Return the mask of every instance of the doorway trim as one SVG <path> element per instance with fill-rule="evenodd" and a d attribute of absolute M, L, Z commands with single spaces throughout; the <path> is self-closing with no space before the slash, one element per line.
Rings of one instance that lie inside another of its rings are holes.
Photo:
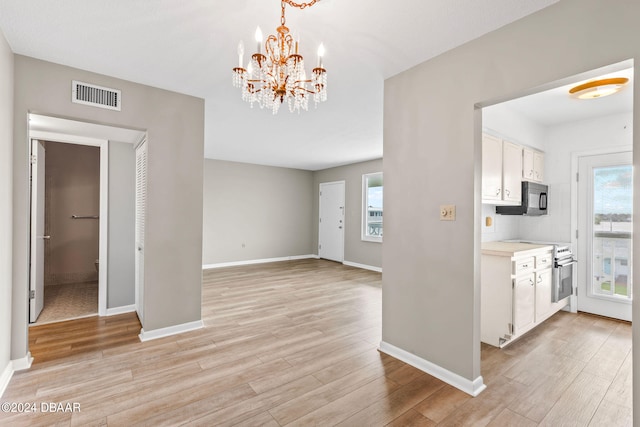
<path fill-rule="evenodd" d="M 108 163 L 108 140 L 74 135 L 56 133 L 44 131 L 29 130 L 29 142 L 33 139 L 56 142 L 98 147 L 100 148 L 100 182 L 99 235 L 99 266 L 100 264 L 98 279 L 98 316 L 105 316 L 107 313 L 107 295 L 108 247 L 108 172 L 109 168 Z"/>

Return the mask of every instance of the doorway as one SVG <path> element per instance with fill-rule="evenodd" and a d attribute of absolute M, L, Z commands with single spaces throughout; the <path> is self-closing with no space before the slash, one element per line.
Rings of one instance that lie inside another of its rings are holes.
<path fill-rule="evenodd" d="M 99 314 L 106 303 L 106 297 L 107 199 L 107 141 L 74 139 L 34 132 L 32 136 L 31 223 L 30 322 L 40 324 Z"/>
<path fill-rule="evenodd" d="M 30 322 L 40 324 L 72 319 L 98 314 L 99 231 L 100 161 L 100 147 L 36 140 L 32 140 L 32 152 L 37 154 L 32 158 L 32 204 L 34 212 L 32 240 L 34 261 L 32 263 L 33 297 L 30 301 Z"/>
<path fill-rule="evenodd" d="M 320 258 L 340 262 L 344 262 L 344 238 L 345 212 L 345 181 L 336 181 L 338 182 L 320 183 L 319 198 L 319 219 L 318 254 Z"/>
<path fill-rule="evenodd" d="M 633 171 L 631 151 L 619 151 L 603 154 L 581 155 L 577 157 L 578 172 L 577 187 L 577 249 L 578 253 L 577 298 L 578 310 L 631 322 L 632 310 L 632 239 Z"/>

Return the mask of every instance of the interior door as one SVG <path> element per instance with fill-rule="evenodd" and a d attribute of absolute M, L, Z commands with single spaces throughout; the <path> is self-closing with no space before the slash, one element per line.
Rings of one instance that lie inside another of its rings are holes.
<path fill-rule="evenodd" d="M 631 321 L 632 299 L 632 238 L 633 172 L 631 151 L 617 153 L 579 157 L 578 194 L 578 261 L 577 266 L 578 310 L 600 315 Z"/>
<path fill-rule="evenodd" d="M 136 310 L 140 321 L 144 327 L 144 249 L 145 231 L 146 209 L 147 171 L 147 143 L 144 139 L 136 149 L 136 176 L 135 199 L 135 284 L 135 302 Z"/>
<path fill-rule="evenodd" d="M 30 322 L 35 323 L 43 308 L 44 302 L 44 249 L 45 241 L 50 238 L 44 234 L 45 229 L 45 150 L 42 141 L 32 140 L 31 155 L 31 233 L 30 270 Z"/>
<path fill-rule="evenodd" d="M 345 194 L 345 184 L 343 180 L 339 182 L 323 183 L 320 184 L 319 214 L 319 242 L 318 253 L 320 258 L 341 262 L 344 260 L 344 222 L 345 206 L 344 202 Z"/>

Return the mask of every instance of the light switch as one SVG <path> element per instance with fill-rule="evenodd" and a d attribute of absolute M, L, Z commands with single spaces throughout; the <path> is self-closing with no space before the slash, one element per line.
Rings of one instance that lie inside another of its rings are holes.
<path fill-rule="evenodd" d="M 456 213 L 456 209 L 455 205 L 441 205 L 440 208 L 440 220 L 443 221 L 455 221 Z"/>

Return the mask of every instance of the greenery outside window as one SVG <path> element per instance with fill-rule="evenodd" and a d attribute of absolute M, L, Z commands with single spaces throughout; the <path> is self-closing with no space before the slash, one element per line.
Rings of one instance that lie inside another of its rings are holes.
<path fill-rule="evenodd" d="M 363 174 L 363 198 L 362 221 L 362 240 L 367 241 L 382 242 L 383 230 L 383 175 L 381 171 L 377 173 Z"/>

